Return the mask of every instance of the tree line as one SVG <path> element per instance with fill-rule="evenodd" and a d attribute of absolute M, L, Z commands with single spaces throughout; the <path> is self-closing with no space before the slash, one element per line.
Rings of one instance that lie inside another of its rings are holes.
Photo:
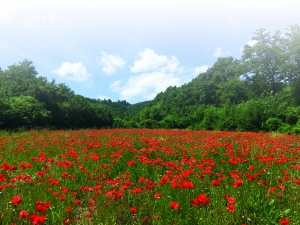
<path fill-rule="evenodd" d="M 92 102 L 83 96 L 77 95 L 65 84 L 56 84 L 54 80 L 49 83 L 45 77 L 39 76 L 31 61 L 25 60 L 17 64 L 9 66 L 7 70 L 0 70 L 0 129 L 13 130 L 22 128 L 27 129 L 40 128 L 59 129 L 94 128 L 111 127 L 113 123 L 113 116 L 110 108 L 102 104 Z"/>
<path fill-rule="evenodd" d="M 190 82 L 179 87 L 170 87 L 156 96 L 145 108 L 141 110 L 138 117 L 123 119 L 129 121 L 139 127 L 155 128 L 224 130 L 243 131 L 277 131 L 285 133 L 300 133 L 300 36 L 300 27 L 294 24 L 282 31 L 278 31 L 273 34 L 264 29 L 258 29 L 254 34 L 251 45 L 244 46 L 241 58 L 225 57 L 218 58 L 214 65 L 205 72 L 200 74 Z"/>
<path fill-rule="evenodd" d="M 10 66 L 4 71 L 0 69 L 0 129 L 31 128 L 51 128 L 55 129 L 116 127 L 131 128 L 201 129 L 212 130 L 253 131 L 276 131 L 286 133 L 300 133 L 300 27 L 296 25 L 291 25 L 283 31 L 278 31 L 273 34 L 264 29 L 258 29 L 254 34 L 251 45 L 244 46 L 240 60 L 232 57 L 221 57 L 205 72 L 200 74 L 190 82 L 178 87 L 168 87 L 165 91 L 160 93 L 151 101 L 138 103 L 133 105 L 124 100 L 115 102 L 108 100 L 91 99 L 75 94 L 66 84 L 56 84 L 54 80 L 49 83 L 45 77 L 38 76 L 32 62 L 25 60 L 21 63 Z"/>

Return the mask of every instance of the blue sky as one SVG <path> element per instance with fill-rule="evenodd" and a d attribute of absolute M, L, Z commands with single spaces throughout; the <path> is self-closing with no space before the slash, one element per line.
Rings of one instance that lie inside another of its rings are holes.
<path fill-rule="evenodd" d="M 240 59 L 243 47 L 247 43 L 252 44 L 251 39 L 256 29 L 263 28 L 272 33 L 277 30 L 282 30 L 293 24 L 300 24 L 300 2 L 295 0 L 263 1 L 251 0 L 171 0 L 58 0 L 0 0 L 0 66 L 4 71 L 8 66 L 27 59 L 32 61 L 40 76 L 47 77 L 50 82 L 53 78 L 58 83 L 66 83 L 75 93 L 92 98 L 109 98 L 115 101 L 120 100 L 127 100 L 130 104 L 153 99 L 157 93 L 163 91 L 169 86 L 179 86 L 190 81 L 200 73 L 204 72 L 215 63 L 218 57 L 232 56 Z"/>

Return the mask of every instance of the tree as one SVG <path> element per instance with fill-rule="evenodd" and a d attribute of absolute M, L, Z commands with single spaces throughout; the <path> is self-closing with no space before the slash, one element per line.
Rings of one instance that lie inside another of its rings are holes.
<path fill-rule="evenodd" d="M 2 112 L 5 119 L 2 126 L 7 129 L 13 129 L 22 127 L 27 128 L 42 127 L 46 127 L 50 119 L 50 112 L 44 108 L 44 104 L 40 102 L 31 96 L 22 96 L 8 98 L 4 103 L 5 110 Z"/>
<path fill-rule="evenodd" d="M 244 75 L 246 79 L 250 84 L 249 86 L 254 96 L 258 96 L 265 91 L 270 93 L 271 91 L 275 94 L 282 90 L 284 86 L 283 81 L 287 78 L 281 72 L 281 67 L 286 59 L 286 55 L 281 45 L 283 39 L 280 32 L 278 31 L 272 36 L 264 29 L 260 29 L 256 31 L 254 36 L 251 40 L 256 44 L 252 45 L 246 45 L 243 51 L 242 60 L 245 65 L 247 71 Z"/>
<path fill-rule="evenodd" d="M 300 83 L 300 29 L 299 25 L 293 25 L 283 31 L 281 35 L 285 38 L 282 41 L 282 48 L 285 49 L 286 53 L 286 60 L 281 69 L 282 74 L 284 74 L 287 80 L 291 87 L 291 93 L 294 100 L 297 105 L 299 105 L 300 103 L 300 91 L 299 87 Z"/>

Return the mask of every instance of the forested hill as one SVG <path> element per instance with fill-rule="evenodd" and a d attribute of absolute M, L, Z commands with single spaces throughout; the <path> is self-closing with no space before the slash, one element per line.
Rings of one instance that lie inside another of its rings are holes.
<path fill-rule="evenodd" d="M 4 71 L 0 69 L 0 129 L 10 130 L 39 128 L 60 129 L 97 128 L 109 128 L 114 126 L 115 119 L 119 117 L 124 118 L 126 114 L 133 117 L 140 108 L 123 101 L 114 102 L 91 99 L 75 94 L 69 87 L 64 84 L 56 84 L 55 81 L 49 82 L 45 77 L 39 76 L 32 63 L 25 59 L 23 62 L 10 66 Z"/>
<path fill-rule="evenodd" d="M 139 127 L 158 128 L 205 129 L 251 131 L 277 131 L 291 133 L 299 133 L 300 129 L 300 56 L 300 29 L 298 25 L 289 26 L 284 32 L 276 32 L 272 34 L 263 29 L 257 30 L 252 39 L 253 45 L 246 45 L 243 50 L 241 59 L 234 59 L 233 57 L 219 58 L 213 66 L 190 82 L 179 87 L 169 87 L 166 91 L 159 94 L 139 113 L 139 120 L 135 120 Z"/>
<path fill-rule="evenodd" d="M 136 128 L 198 129 L 213 130 L 254 131 L 277 131 L 285 133 L 300 133 L 300 26 L 292 25 L 283 31 L 272 34 L 263 29 L 257 30 L 254 34 L 251 44 L 244 46 L 241 58 L 237 59 L 231 57 L 219 58 L 213 66 L 190 82 L 179 87 L 168 87 L 165 91 L 158 94 L 152 101 L 138 103 L 132 105 L 125 100 L 114 102 L 110 100 L 91 99 L 75 94 L 66 84 L 57 84 L 53 81 L 49 83 L 45 77 L 38 76 L 32 62 L 25 60 L 21 63 L 10 66 L 4 71 L 0 69 L 0 129 L 39 128 L 62 129 L 95 128 L 109 128 L 113 127 Z"/>

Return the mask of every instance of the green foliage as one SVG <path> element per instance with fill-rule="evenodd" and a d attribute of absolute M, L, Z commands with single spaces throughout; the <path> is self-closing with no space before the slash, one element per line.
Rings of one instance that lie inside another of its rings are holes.
<path fill-rule="evenodd" d="M 55 80 L 49 83 L 45 77 L 37 77 L 37 73 L 31 61 L 26 60 L 16 65 L 9 66 L 7 70 L 3 71 L 0 68 L 0 129 L 6 129 L 10 130 L 23 128 L 27 129 L 34 128 L 86 128 L 91 127 L 96 128 L 107 127 L 111 127 L 113 123 L 113 116 L 109 108 L 99 102 L 92 103 L 86 98 L 75 94 L 69 87 L 64 84 L 55 84 Z"/>
<path fill-rule="evenodd" d="M 178 87 L 168 87 L 165 91 L 158 94 L 152 101 L 138 103 L 132 105 L 125 100 L 117 101 L 92 99 L 77 95 L 67 86 L 63 84 L 56 84 L 55 81 L 49 82 L 43 77 L 38 77 L 32 62 L 25 60 L 19 64 L 10 66 L 4 71 L 0 69 L 0 128 L 8 129 L 21 127 L 82 128 L 92 127 L 149 128 L 188 129 L 224 130 L 247 131 L 274 131 L 284 133 L 299 133 L 300 103 L 300 26 L 292 25 L 283 31 L 276 32 L 272 35 L 264 29 L 257 29 L 252 39 L 254 44 L 244 46 L 241 59 L 226 57 L 218 58 L 214 65 L 205 72 L 200 74 L 190 82 Z"/>
<path fill-rule="evenodd" d="M 139 112 L 139 126 L 150 128 L 162 127 L 167 128 L 221 130 L 252 131 L 276 131 L 290 133 L 298 133 L 298 123 L 300 115 L 300 94 L 299 90 L 300 74 L 300 29 L 298 25 L 292 25 L 283 32 L 276 32 L 272 35 L 264 29 L 257 30 L 252 39 L 256 44 L 245 46 L 240 60 L 232 57 L 219 58 L 213 66 L 190 82 L 179 87 L 168 87 L 165 92 L 161 92 L 144 108 Z"/>
<path fill-rule="evenodd" d="M 282 125 L 282 121 L 278 118 L 270 117 L 272 118 L 268 118 L 268 119 L 265 124 L 265 125 L 269 132 L 270 131 L 277 131 Z"/>
<path fill-rule="evenodd" d="M 4 106 L 4 110 L 2 111 L 2 115 L 5 119 L 1 123 L 4 128 L 17 127 L 31 128 L 38 127 L 45 127 L 50 119 L 50 112 L 45 109 L 44 104 L 40 102 L 34 98 L 30 96 L 21 96 L 17 97 L 13 97 L 5 100 L 6 105 Z"/>

